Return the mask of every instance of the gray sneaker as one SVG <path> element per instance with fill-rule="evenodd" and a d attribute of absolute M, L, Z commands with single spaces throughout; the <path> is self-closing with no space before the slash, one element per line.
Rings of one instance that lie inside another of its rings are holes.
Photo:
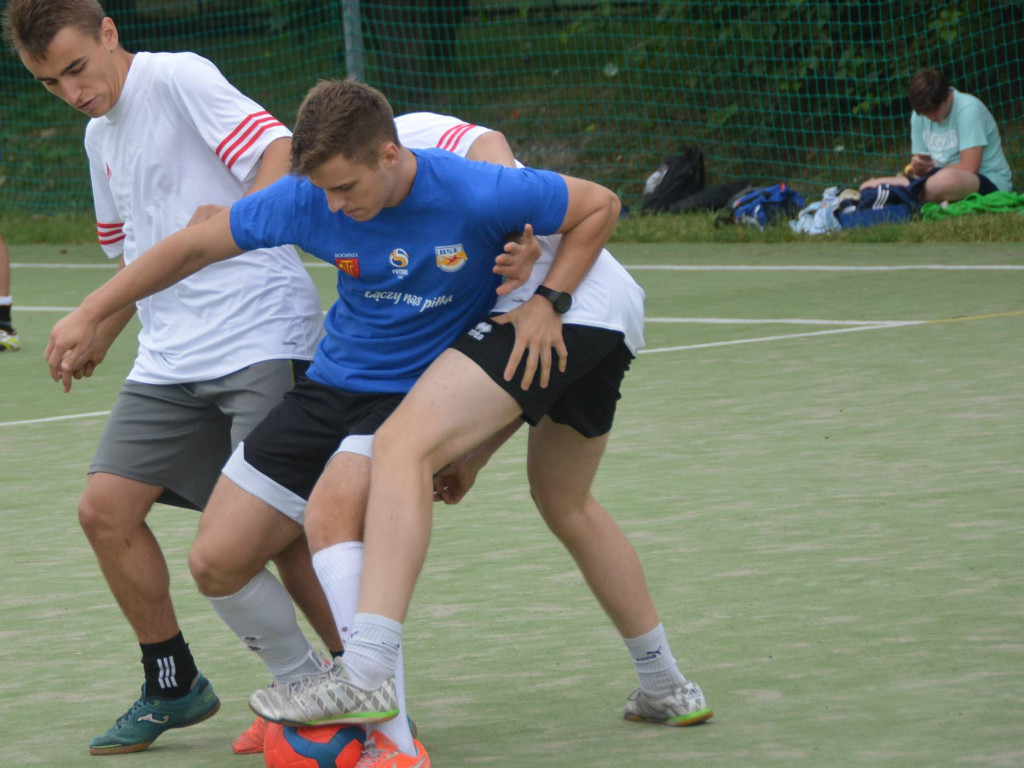
<path fill-rule="evenodd" d="M 251 695 L 248 706 L 258 715 L 269 721 L 289 726 L 336 724 L 370 724 L 388 720 L 396 716 L 399 710 L 395 678 L 390 676 L 379 688 L 367 691 L 350 682 L 342 659 L 335 659 L 333 665 L 323 672 L 305 677 L 286 685 L 261 689 Z"/>
<path fill-rule="evenodd" d="M 662 698 L 654 698 L 644 693 L 638 688 L 629 696 L 624 709 L 624 718 L 631 721 L 647 722 L 677 726 L 689 726 L 709 720 L 713 714 L 699 685 L 691 680 Z"/>

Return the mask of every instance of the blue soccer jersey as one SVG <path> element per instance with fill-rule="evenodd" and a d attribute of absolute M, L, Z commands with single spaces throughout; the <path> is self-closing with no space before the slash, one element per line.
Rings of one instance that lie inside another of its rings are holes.
<path fill-rule="evenodd" d="M 302 177 L 291 176 L 234 203 L 230 216 L 232 237 L 245 250 L 294 243 L 317 258 L 336 266 L 338 298 L 325 316 L 325 333 L 307 375 L 315 381 L 352 392 L 401 393 L 408 391 L 422 372 L 444 349 L 494 305 L 500 278 L 493 274 L 494 261 L 510 235 L 521 231 L 530 222 L 537 234 L 553 234 L 564 220 L 568 202 L 567 186 L 559 174 L 529 169 L 514 169 L 468 161 L 441 150 L 414 151 L 419 167 L 407 198 L 368 221 L 359 222 L 329 210 L 324 192 Z"/>

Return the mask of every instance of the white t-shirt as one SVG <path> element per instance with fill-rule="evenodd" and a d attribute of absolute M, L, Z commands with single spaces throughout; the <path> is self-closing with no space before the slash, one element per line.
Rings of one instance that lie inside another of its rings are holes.
<path fill-rule="evenodd" d="M 210 61 L 191 53 L 138 53 L 134 57 L 118 102 L 106 115 L 89 121 L 85 134 L 100 244 L 110 259 L 123 255 L 126 264 L 157 243 L 186 226 L 196 208 L 206 203 L 227 206 L 244 195 L 254 179 L 262 153 L 274 139 L 291 136 L 287 128 L 231 85 Z M 164 384 L 212 380 L 260 361 L 288 358 L 310 360 L 323 328 L 321 304 L 316 289 L 293 247 L 250 252 L 210 266 L 137 304 L 141 327 L 138 356 L 128 378 L 145 383 Z"/>
<path fill-rule="evenodd" d="M 591 269 L 574 292 L 572 307 L 562 317 L 563 323 L 599 327 L 623 333 L 627 345 L 634 354 L 643 347 L 644 292 L 628 272 L 607 250 L 603 249 Z M 466 123 L 456 117 L 420 112 L 398 116 L 395 121 L 402 144 L 413 149 L 441 148 L 465 157 L 474 141 L 491 129 Z M 494 312 L 508 312 L 531 298 L 548 273 L 561 240 L 561 235 L 538 237 L 541 254 L 534 266 L 529 280 L 507 296 L 497 297 Z"/>

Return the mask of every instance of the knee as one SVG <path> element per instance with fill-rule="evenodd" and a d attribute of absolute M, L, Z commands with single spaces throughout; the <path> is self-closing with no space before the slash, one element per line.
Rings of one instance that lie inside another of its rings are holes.
<path fill-rule="evenodd" d="M 233 572 L 229 562 L 218 552 L 201 538 L 197 538 L 190 550 L 188 558 L 189 569 L 200 593 L 206 596 L 224 596 L 233 594 L 243 587 L 249 580 Z"/>
<path fill-rule="evenodd" d="M 123 525 L 114 507 L 101 501 L 91 494 L 85 493 L 80 499 L 78 505 L 78 522 L 90 543 L 122 532 Z"/>

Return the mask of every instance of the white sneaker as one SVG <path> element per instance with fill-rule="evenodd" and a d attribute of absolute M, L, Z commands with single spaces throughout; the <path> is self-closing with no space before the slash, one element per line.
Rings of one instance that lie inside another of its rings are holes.
<path fill-rule="evenodd" d="M 399 710 L 395 679 L 392 675 L 375 690 L 364 690 L 350 681 L 341 659 L 335 659 L 331 667 L 321 673 L 307 676 L 286 685 L 261 689 L 251 695 L 248 706 L 258 715 L 269 721 L 291 726 L 337 724 L 362 724 L 382 722 L 395 717 Z"/>
<path fill-rule="evenodd" d="M 699 685 L 691 680 L 662 698 L 654 698 L 644 693 L 638 688 L 629 696 L 624 709 L 624 718 L 631 721 L 656 723 L 674 726 L 687 726 L 703 722 L 713 717 L 713 712 L 708 706 L 704 695 Z"/>

